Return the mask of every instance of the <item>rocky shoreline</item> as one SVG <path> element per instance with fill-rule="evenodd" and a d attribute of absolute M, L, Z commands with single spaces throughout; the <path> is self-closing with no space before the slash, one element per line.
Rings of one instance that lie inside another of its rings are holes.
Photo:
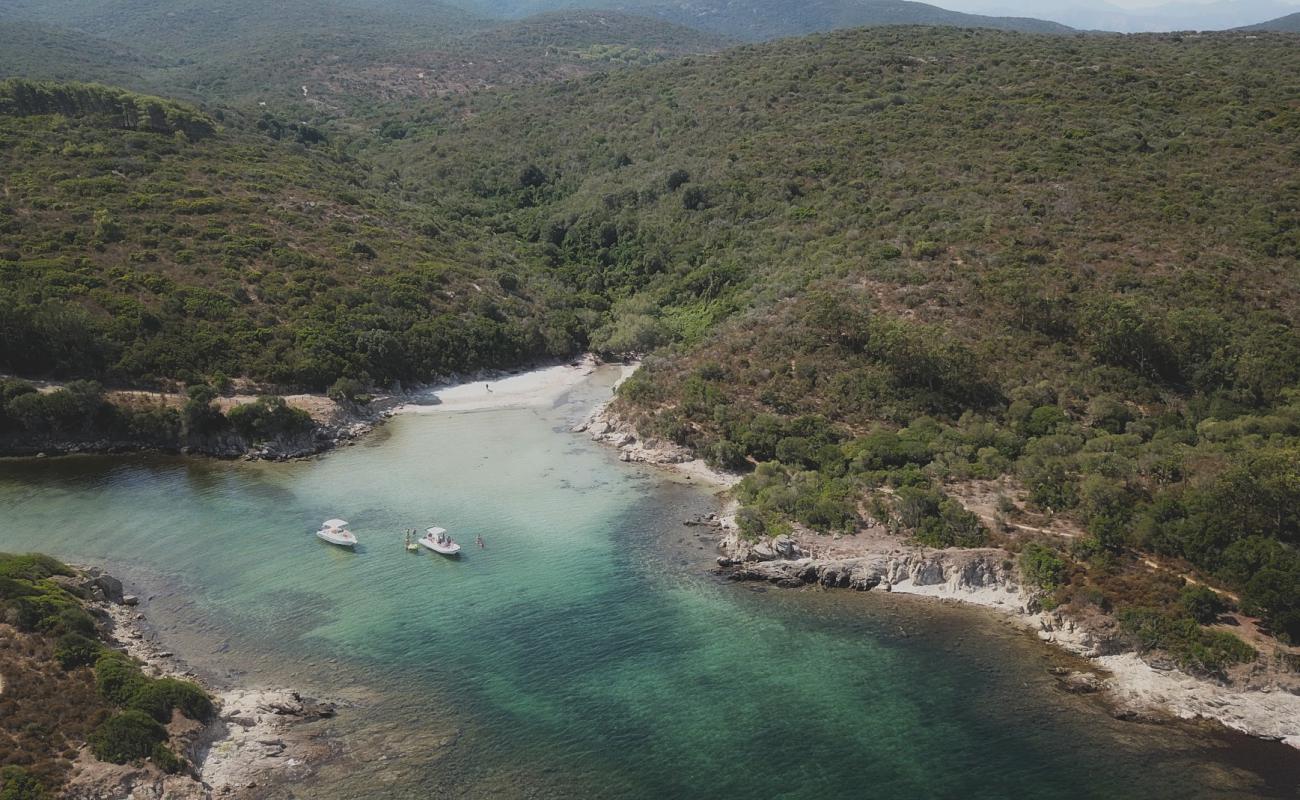
<path fill-rule="evenodd" d="M 756 543 L 742 539 L 734 523 L 735 501 L 720 514 L 684 523 L 714 528 L 718 538 L 718 574 L 735 581 L 759 581 L 785 588 L 820 587 L 830 589 L 897 592 L 986 607 L 1002 614 L 1015 625 L 1033 632 L 1042 640 L 1092 662 L 1094 671 L 1066 671 L 1056 676 L 1065 692 L 1102 694 L 1118 719 L 1152 721 L 1165 719 L 1210 720 L 1238 732 L 1300 748 L 1300 680 L 1279 681 L 1277 673 L 1266 670 L 1246 687 L 1190 675 L 1168 662 L 1144 659 L 1121 639 L 1113 618 L 1102 614 L 1086 620 L 1043 609 L 1038 593 L 1023 585 L 1012 553 L 996 548 L 938 550 L 908 545 L 893 536 L 861 533 L 851 556 L 830 552 L 825 538 L 807 531 Z M 692 480 L 725 490 L 735 486 L 742 476 L 711 469 L 685 448 L 673 443 L 641 438 L 633 425 L 606 406 L 599 407 L 574 430 L 619 450 L 620 461 L 655 465 Z"/>
<path fill-rule="evenodd" d="M 1002 613 L 1015 624 L 1036 633 L 1039 638 L 1093 662 L 1096 672 L 1069 672 L 1057 676 L 1065 690 L 1075 692 L 1103 692 L 1117 718 L 1152 721 L 1167 717 L 1211 720 L 1240 733 L 1300 748 L 1300 693 L 1293 682 L 1286 686 L 1274 681 L 1244 687 L 1186 674 L 1171 663 L 1145 660 L 1121 639 L 1112 618 L 1099 614 L 1095 619 L 1079 619 L 1041 608 L 1039 594 L 1023 585 L 1011 553 L 995 548 L 939 550 L 906 546 L 881 538 L 865 554 L 848 558 L 819 558 L 809 554 L 817 545 L 799 537 L 783 537 L 754 544 L 743 539 L 728 519 L 705 520 L 719 530 L 719 573 L 735 581 L 760 581 L 787 588 L 811 586 L 906 593 L 982 606 Z"/>
<path fill-rule="evenodd" d="M 316 426 L 308 434 L 249 445 L 236 437 L 178 447 L 163 447 L 145 442 L 119 439 L 99 439 L 84 441 L 67 441 L 50 438 L 37 441 L 7 442 L 0 449 L 0 457 L 22 458 L 27 457 L 43 458 L 83 454 L 92 455 L 114 455 L 151 452 L 173 455 L 191 455 L 227 460 L 267 460 L 282 461 L 313 457 L 358 439 L 369 433 L 387 414 L 373 417 L 355 418 L 344 423 Z"/>
<path fill-rule="evenodd" d="M 107 645 L 123 651 L 142 662 L 146 673 L 154 677 L 175 677 L 199 683 L 212 697 L 218 713 L 206 725 L 178 717 L 168 727 L 177 749 L 194 767 L 188 774 L 168 775 L 151 766 L 115 765 L 95 760 L 84 747 L 79 754 L 62 796 L 71 800 L 107 800 L 130 797 L 136 800 L 204 800 L 258 796 L 266 786 L 304 778 L 337 754 L 334 742 L 305 724 L 335 716 L 335 705 L 307 698 L 286 688 L 218 687 L 203 679 L 158 642 L 139 607 L 138 597 L 124 593 L 121 582 L 94 567 L 82 568 L 72 581 L 92 598 L 85 605 L 99 619 Z"/>
<path fill-rule="evenodd" d="M 581 422 L 571 429 L 576 433 L 585 433 L 594 441 L 618 449 L 621 462 L 638 463 L 663 468 L 670 474 L 687 481 L 705 484 L 724 489 L 733 488 L 743 476 L 709 467 L 702 459 L 697 459 L 689 449 L 671 442 L 653 438 L 642 438 L 632 423 L 616 414 L 610 407 L 610 401 L 598 406 Z M 637 365 L 628 365 L 619 383 L 631 375 Z"/>

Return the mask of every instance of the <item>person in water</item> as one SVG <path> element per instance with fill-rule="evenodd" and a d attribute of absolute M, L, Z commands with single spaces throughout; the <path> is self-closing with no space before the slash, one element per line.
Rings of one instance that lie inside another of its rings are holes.
<path fill-rule="evenodd" d="M 483 539 L 481 535 L 476 535 L 476 542 L 477 546 L 481 549 L 485 549 L 485 544 Z"/>

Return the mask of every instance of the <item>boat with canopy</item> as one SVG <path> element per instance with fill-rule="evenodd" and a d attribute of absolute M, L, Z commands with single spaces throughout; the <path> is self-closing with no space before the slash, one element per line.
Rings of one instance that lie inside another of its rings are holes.
<path fill-rule="evenodd" d="M 343 547 L 352 548 L 357 544 L 357 538 L 348 528 L 349 522 L 336 518 L 327 520 L 323 523 L 320 529 L 316 532 L 316 536 L 326 542 Z"/>
<path fill-rule="evenodd" d="M 419 544 L 435 552 L 449 556 L 454 556 L 459 554 L 461 546 L 452 539 L 444 528 L 436 527 L 429 527 L 425 536 L 419 539 Z"/>

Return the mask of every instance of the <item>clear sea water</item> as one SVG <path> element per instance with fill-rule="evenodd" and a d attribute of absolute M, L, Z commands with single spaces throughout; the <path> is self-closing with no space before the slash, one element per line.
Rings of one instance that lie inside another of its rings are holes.
<path fill-rule="evenodd" d="M 717 507 L 709 492 L 625 463 L 567 429 L 596 399 L 607 396 L 613 374 L 601 373 L 552 408 L 399 417 L 363 443 L 308 462 L 255 464 L 136 456 L 0 461 L 0 550 L 43 550 L 75 562 L 106 565 L 146 596 L 148 613 L 164 642 L 192 666 L 221 680 L 292 687 L 344 702 L 340 717 L 317 726 L 340 753 L 308 780 L 267 789 L 272 797 L 351 798 L 1090 798 L 1297 797 L 1300 755 L 1284 747 L 1220 733 L 1207 726 L 1134 724 L 1113 720 L 1099 700 L 1061 694 L 1046 668 L 1070 660 L 986 612 L 873 593 L 786 591 L 723 582 L 708 573 L 714 548 L 705 534 L 680 522 Z M 487 545 L 454 562 L 401 548 L 403 529 L 444 525 L 466 546 L 481 534 Z M 312 537 L 320 519 L 348 518 L 363 544 L 351 554 Z"/>

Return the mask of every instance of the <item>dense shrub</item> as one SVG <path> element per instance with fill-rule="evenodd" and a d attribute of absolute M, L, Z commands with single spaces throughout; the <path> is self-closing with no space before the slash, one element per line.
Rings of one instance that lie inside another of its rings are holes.
<path fill-rule="evenodd" d="M 187 717 L 199 721 L 207 721 L 213 713 L 212 701 L 202 689 L 193 683 L 171 678 L 149 679 L 135 690 L 128 702 L 128 707 L 148 714 L 156 720 L 163 723 L 171 722 L 173 710 L 178 710 Z"/>
<path fill-rule="evenodd" d="M 156 721 L 145 713 L 135 710 L 127 710 L 110 717 L 91 734 L 89 741 L 92 751 L 99 760 L 119 764 L 148 758 L 154 753 L 155 747 L 167 741 L 167 731 Z"/>
<path fill-rule="evenodd" d="M 155 745 L 149 757 L 151 762 L 162 772 L 170 774 L 178 774 L 185 770 L 188 763 L 165 744 L 160 742 Z"/>
<path fill-rule="evenodd" d="M 114 651 L 109 651 L 101 655 L 95 662 L 96 688 L 100 695 L 109 702 L 119 706 L 127 706 L 140 690 L 149 683 L 149 679 L 144 675 L 137 664 L 124 654 Z"/>
<path fill-rule="evenodd" d="M 1228 602 L 1217 593 L 1202 585 L 1189 584 L 1180 592 L 1179 603 L 1189 616 L 1197 622 L 1203 624 L 1209 624 L 1215 622 L 1228 608 Z"/>
<path fill-rule="evenodd" d="M 96 640 L 77 633 L 67 633 L 59 638 L 55 651 L 55 658 L 66 671 L 82 666 L 90 665 L 95 663 L 103 649 L 102 645 Z"/>
<path fill-rule="evenodd" d="M 958 502 L 927 486 L 904 486 L 898 490 L 895 509 L 903 526 L 911 530 L 916 541 L 927 546 L 939 548 L 958 547 L 978 547 L 987 543 L 987 532 L 977 516 L 965 510 Z"/>
<path fill-rule="evenodd" d="M 248 440 L 256 442 L 266 441 L 282 437 L 290 437 L 310 431 L 314 424 L 309 414 L 302 410 L 288 406 L 283 398 L 264 396 L 254 402 L 241 405 L 231 409 L 226 415 L 233 427 Z"/>
<path fill-rule="evenodd" d="M 1206 630 L 1189 616 L 1179 616 L 1149 608 L 1131 608 L 1120 612 L 1119 617 L 1123 630 L 1133 636 L 1144 650 L 1157 649 L 1167 652 L 1183 668 L 1193 672 L 1218 674 L 1233 664 L 1253 661 L 1258 656 L 1254 649 L 1237 637 L 1227 632 Z"/>
<path fill-rule="evenodd" d="M 1066 576 L 1066 563 L 1054 550 L 1037 542 L 1028 542 L 1019 554 L 1019 565 L 1024 579 L 1030 584 L 1049 592 L 1054 591 L 1062 585 Z"/>
<path fill-rule="evenodd" d="M 46 800 L 49 795 L 40 781 L 20 766 L 11 765 L 0 768 L 0 800 Z"/>

